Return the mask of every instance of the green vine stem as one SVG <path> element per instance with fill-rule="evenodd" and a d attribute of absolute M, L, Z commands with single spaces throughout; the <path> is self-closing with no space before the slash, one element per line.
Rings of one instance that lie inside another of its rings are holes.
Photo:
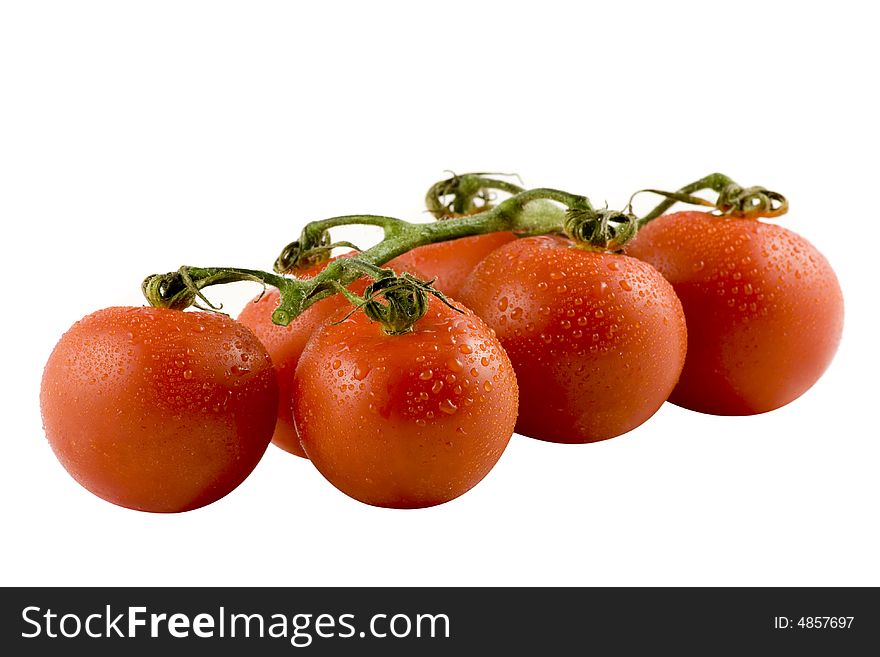
<path fill-rule="evenodd" d="M 771 218 L 785 214 L 788 209 L 788 201 L 783 195 L 759 186 L 743 187 L 722 173 L 713 173 L 689 184 L 674 192 L 669 192 L 653 189 L 645 189 L 635 193 L 630 201 L 627 209 L 631 210 L 632 200 L 638 194 L 644 192 L 658 194 L 666 198 L 652 210 L 638 220 L 638 227 L 643 226 L 664 213 L 678 201 L 716 209 L 723 215 L 754 218 L 763 217 Z M 713 190 L 719 195 L 714 203 L 693 195 L 701 190 Z"/>
<path fill-rule="evenodd" d="M 620 230 L 624 223 L 635 225 L 635 217 L 593 208 L 588 198 L 556 189 L 540 188 L 521 192 L 480 213 L 432 223 L 415 224 L 391 217 L 371 215 L 355 215 L 331 218 L 306 224 L 299 239 L 285 247 L 276 264 L 277 271 L 287 271 L 293 266 L 327 253 L 335 245 L 351 245 L 345 242 L 330 242 L 329 230 L 343 225 L 360 224 L 375 225 L 384 228 L 384 239 L 373 247 L 354 256 L 330 261 L 322 271 L 308 279 L 289 278 L 278 274 L 246 269 L 182 267 L 177 271 L 148 277 L 141 286 L 150 305 L 182 309 L 201 301 L 216 311 L 201 291 L 211 285 L 246 280 L 276 287 L 280 293 L 280 301 L 272 316 L 274 324 L 286 325 L 314 303 L 333 294 L 343 293 L 356 305 L 366 301 L 345 288 L 364 274 L 378 281 L 394 273 L 381 268 L 383 264 L 406 252 L 423 245 L 493 232 L 511 231 L 520 236 L 562 233 L 588 249 L 617 249 L 624 233 L 634 234 L 634 230 Z"/>
<path fill-rule="evenodd" d="M 275 273 L 246 269 L 181 267 L 178 271 L 148 277 L 141 287 L 150 305 L 179 309 L 194 305 L 209 310 L 219 310 L 204 296 L 202 289 L 214 285 L 247 280 L 277 287 L 281 299 L 271 318 L 277 325 L 286 325 L 317 301 L 337 293 L 345 295 L 356 307 L 363 307 L 376 321 L 395 316 L 384 324 L 388 332 L 403 333 L 423 305 L 422 295 L 436 293 L 429 283 L 415 279 L 405 281 L 381 265 L 406 252 L 427 244 L 495 232 L 510 231 L 522 236 L 557 233 L 566 235 L 581 248 L 604 251 L 618 251 L 635 235 L 639 227 L 656 218 L 678 201 L 713 207 L 722 213 L 738 216 L 778 216 L 788 209 L 784 196 L 760 187 L 743 188 L 724 174 L 713 173 L 673 192 L 647 190 L 667 197 L 659 205 L 639 220 L 631 212 L 631 202 L 625 212 L 594 208 L 587 197 L 549 188 L 521 190 L 518 186 L 480 174 L 467 174 L 436 183 L 428 192 L 428 205 L 444 216 L 463 208 L 466 215 L 430 223 L 415 224 L 391 217 L 375 215 L 349 215 L 308 223 L 298 239 L 285 247 L 275 264 Z M 378 244 L 363 252 L 349 242 L 332 242 L 329 231 L 340 226 L 358 224 L 382 227 L 384 235 Z M 333 248 L 344 245 L 359 251 L 356 256 L 329 261 L 312 279 L 298 279 L 280 275 L 327 261 Z M 474 214 L 467 214 L 468 204 L 491 188 L 514 194 L 496 205 Z M 376 306 L 372 297 L 363 298 L 349 291 L 346 287 L 363 275 L 383 284 L 372 286 L 373 294 L 383 296 L 388 311 Z M 719 194 L 714 203 L 692 195 L 707 188 Z M 415 311 L 398 312 L 406 303 Z M 442 200 L 451 195 L 452 202 Z"/>

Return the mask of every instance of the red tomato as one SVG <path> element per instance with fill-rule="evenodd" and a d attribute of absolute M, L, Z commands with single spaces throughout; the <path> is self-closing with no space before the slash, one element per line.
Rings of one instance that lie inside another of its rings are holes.
<path fill-rule="evenodd" d="M 274 444 L 295 455 L 305 457 L 290 409 L 290 399 L 293 376 L 301 354 L 313 332 L 328 319 L 334 310 L 348 302 L 339 294 L 319 301 L 290 322 L 289 326 L 279 326 L 273 323 L 271 317 L 279 302 L 279 291 L 273 288 L 244 308 L 237 319 L 253 331 L 268 351 L 276 372 L 279 394 L 275 432 L 272 438 Z"/>
<path fill-rule="evenodd" d="M 484 477 L 499 459 L 513 431 L 517 406 L 517 384 L 509 360 L 490 329 L 471 312 L 458 313 L 431 296 L 427 314 L 416 323 L 412 333 L 390 336 L 359 311 L 340 324 L 325 323 L 315 334 L 300 359 L 294 379 L 292 395 L 293 412 L 305 452 L 321 473 L 336 487 L 353 498 L 372 505 L 399 508 L 426 507 L 446 502 L 468 491 Z"/>
<path fill-rule="evenodd" d="M 86 316 L 64 334 L 50 356 L 43 375 L 40 399 L 45 431 L 56 456 L 75 479 L 93 493 L 115 504 L 144 511 L 177 512 L 198 508 L 221 498 L 238 486 L 254 468 L 267 448 L 274 426 L 277 389 L 268 353 L 250 331 L 225 315 L 144 307 L 113 307 Z"/>
<path fill-rule="evenodd" d="M 392 260 L 384 266 L 391 268 L 400 273 L 408 272 L 423 280 L 436 279 L 434 287 L 448 296 L 456 296 L 465 280 L 476 265 L 491 252 L 516 238 L 511 232 L 499 232 L 461 238 L 455 240 L 431 244 L 414 249 Z"/>
<path fill-rule="evenodd" d="M 460 292 L 460 299 L 495 330 L 515 369 L 521 392 L 517 432 L 536 438 L 560 443 L 583 443 L 603 440 L 625 433 L 647 420 L 665 401 L 677 381 L 685 357 L 686 331 L 682 308 L 671 287 L 656 270 L 635 258 L 578 248 L 559 237 L 531 237 L 512 242 L 491 253 L 475 269 Z"/>
<path fill-rule="evenodd" d="M 247 305 L 237 319 L 252 330 L 268 350 L 277 374 L 279 394 L 278 419 L 272 441 L 275 445 L 297 456 L 306 458 L 291 414 L 290 399 L 293 376 L 301 354 L 313 332 L 327 320 L 339 306 L 351 307 L 348 301 L 339 294 L 317 302 L 284 327 L 272 323 L 272 314 L 279 302 L 280 295 L 277 289 L 271 288 Z M 311 278 L 325 268 L 326 262 L 298 274 L 298 278 Z M 349 288 L 363 294 L 366 282 L 360 279 Z M 348 257 L 356 253 L 352 252 L 338 257 Z"/>
<path fill-rule="evenodd" d="M 682 302 L 688 323 L 689 343 L 685 368 L 670 401 L 689 409 L 721 415 L 745 415 L 769 411 L 789 403 L 810 388 L 826 369 L 836 350 L 842 332 L 843 300 L 838 281 L 826 259 L 806 240 L 785 228 L 751 219 L 718 217 L 702 212 L 680 212 L 660 217 L 645 226 L 626 250 L 630 254 L 654 265 L 673 285 Z"/>

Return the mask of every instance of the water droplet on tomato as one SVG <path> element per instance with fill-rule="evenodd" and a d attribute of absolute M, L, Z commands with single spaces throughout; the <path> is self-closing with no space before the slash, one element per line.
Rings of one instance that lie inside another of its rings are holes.
<path fill-rule="evenodd" d="M 508 298 L 505 296 L 500 298 L 497 305 L 498 309 L 502 312 L 506 311 L 509 301 L 508 303 Z"/>
<path fill-rule="evenodd" d="M 424 380 L 430 380 L 433 376 L 433 370 L 429 369 L 422 371 L 419 375 L 419 379 Z M 464 346 L 466 345 L 461 345 Z"/>
<path fill-rule="evenodd" d="M 456 413 L 458 409 L 457 405 L 447 398 L 439 404 L 439 410 L 445 414 L 450 415 Z"/>

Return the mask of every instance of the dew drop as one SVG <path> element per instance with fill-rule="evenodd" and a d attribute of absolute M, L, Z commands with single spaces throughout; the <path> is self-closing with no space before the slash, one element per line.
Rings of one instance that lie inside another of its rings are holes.
<path fill-rule="evenodd" d="M 429 369 L 422 371 L 419 375 L 419 379 L 426 381 L 431 379 L 433 376 L 433 370 Z M 466 345 L 461 345 L 464 346 Z"/>

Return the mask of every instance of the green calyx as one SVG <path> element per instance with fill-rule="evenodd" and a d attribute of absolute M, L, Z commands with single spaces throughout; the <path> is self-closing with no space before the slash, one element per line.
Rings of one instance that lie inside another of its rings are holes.
<path fill-rule="evenodd" d="M 427 208 L 436 219 L 444 219 L 470 215 L 478 212 L 487 211 L 493 207 L 493 190 L 498 190 L 514 195 L 525 191 L 522 187 L 502 179 L 485 177 L 490 175 L 511 176 L 519 178 L 513 174 L 468 173 L 454 176 L 440 181 L 430 187 L 425 198 Z"/>
<path fill-rule="evenodd" d="M 759 217 L 772 218 L 786 213 L 788 209 L 788 201 L 783 195 L 759 186 L 745 188 L 736 183 L 731 182 L 720 191 L 714 207 L 724 215 L 746 218 L 751 217 L 755 218 Z"/>
<path fill-rule="evenodd" d="M 606 209 L 575 208 L 567 210 L 564 227 L 564 231 L 567 236 L 580 246 L 593 250 L 617 252 L 636 235 L 638 228 L 638 219 L 630 213 Z"/>
<path fill-rule="evenodd" d="M 386 334 L 393 335 L 401 335 L 412 331 L 415 323 L 427 313 L 429 305 L 429 296 L 434 296 L 451 308 L 459 312 L 464 312 L 455 306 L 441 293 L 432 286 L 433 281 L 423 281 L 407 273 L 398 276 L 393 274 L 376 280 L 367 287 L 365 293 L 365 300 L 360 307 L 371 321 L 381 324 Z"/>
<path fill-rule="evenodd" d="M 355 245 L 349 242 L 331 242 L 329 231 L 325 230 L 317 232 L 305 231 L 299 240 L 289 243 L 282 251 L 274 263 L 273 270 L 280 274 L 293 274 L 304 271 L 321 264 L 329 260 L 333 249 L 337 247 L 348 247 L 359 251 Z"/>
<path fill-rule="evenodd" d="M 660 195 L 665 199 L 649 212 L 638 220 L 640 228 L 663 214 L 677 202 L 681 202 L 715 209 L 720 216 L 732 216 L 742 218 L 771 218 L 780 216 L 788 212 L 788 203 L 784 195 L 759 186 L 743 187 L 722 173 L 712 173 L 673 192 L 654 189 L 642 189 L 631 196 L 627 210 L 631 209 L 633 199 L 640 193 L 646 192 Z M 718 194 L 715 202 L 693 195 L 701 190 L 711 190 Z"/>

